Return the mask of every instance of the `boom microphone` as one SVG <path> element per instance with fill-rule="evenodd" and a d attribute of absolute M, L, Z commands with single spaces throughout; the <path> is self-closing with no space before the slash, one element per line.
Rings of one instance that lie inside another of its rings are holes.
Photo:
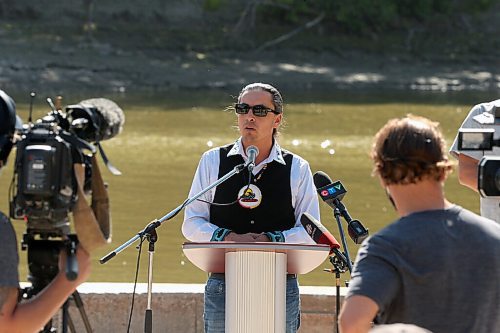
<path fill-rule="evenodd" d="M 336 249 L 340 249 L 340 245 L 338 242 L 330 232 L 317 220 L 308 213 L 303 213 L 301 217 L 301 223 L 304 228 L 310 237 L 318 244 L 324 244 L 330 246 L 330 255 Z"/>
<path fill-rule="evenodd" d="M 116 103 L 108 99 L 102 98 L 94 98 L 81 101 L 79 104 L 67 106 L 66 110 L 71 125 L 69 130 L 81 139 L 88 142 L 95 142 L 108 169 L 115 175 L 121 175 L 121 172 L 111 164 L 102 147 L 100 141 L 111 139 L 122 131 L 125 120 L 124 112 Z"/>
<path fill-rule="evenodd" d="M 332 182 L 331 178 L 326 173 L 319 171 L 313 175 L 313 180 L 318 193 L 324 202 L 334 209 L 338 209 L 343 218 L 348 222 L 348 233 L 351 238 L 356 244 L 360 244 L 368 237 L 369 233 L 367 229 L 358 220 L 352 219 L 346 208 L 341 201 L 347 192 L 345 188 L 340 181 Z"/>
<path fill-rule="evenodd" d="M 105 98 L 94 98 L 81 101 L 79 104 L 66 106 L 66 110 L 71 122 L 71 127 L 75 134 L 82 139 L 91 142 L 96 142 L 111 139 L 122 131 L 125 120 L 124 111 L 114 102 Z"/>
<path fill-rule="evenodd" d="M 246 167 L 248 168 L 249 172 L 252 172 L 255 166 L 256 157 L 259 155 L 259 151 L 257 147 L 252 145 L 246 148 L 246 154 L 248 158 L 248 159 Z"/>

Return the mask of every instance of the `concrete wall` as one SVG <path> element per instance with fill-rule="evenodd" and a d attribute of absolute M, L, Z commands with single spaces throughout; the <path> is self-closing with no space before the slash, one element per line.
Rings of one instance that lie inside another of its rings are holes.
<path fill-rule="evenodd" d="M 174 333 L 203 333 L 203 296 L 204 284 L 154 284 L 152 298 L 153 322 L 153 332 Z M 130 309 L 133 285 L 129 283 L 85 283 L 78 289 L 84 304 L 84 309 L 91 324 L 94 333 L 121 332 L 127 332 L 127 326 Z M 322 287 L 300 286 L 302 307 L 301 326 L 300 332 L 314 333 L 335 332 L 335 287 Z M 144 332 L 144 317 L 147 301 L 147 285 L 138 283 L 130 332 Z M 75 303 L 71 301 L 70 310 L 70 316 L 76 327 L 76 332 L 86 332 L 81 316 Z M 52 326 L 60 325 L 61 318 L 60 314 Z M 341 300 L 345 294 L 347 288 L 341 288 Z"/>

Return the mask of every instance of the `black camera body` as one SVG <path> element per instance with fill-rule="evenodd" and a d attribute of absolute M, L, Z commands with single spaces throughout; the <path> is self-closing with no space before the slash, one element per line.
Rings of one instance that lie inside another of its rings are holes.
<path fill-rule="evenodd" d="M 73 172 L 73 161 L 74 149 L 70 143 L 64 139 L 62 135 L 64 131 L 59 127 L 57 122 L 50 121 L 46 122 L 42 120 L 23 131 L 20 142 L 18 142 L 15 164 L 15 190 L 10 205 L 10 216 L 15 219 L 22 219 L 27 216 L 29 229 L 37 233 L 64 234 L 69 233 L 68 213 L 72 208 L 76 200 L 76 179 Z"/>
<path fill-rule="evenodd" d="M 478 189 L 480 193 L 483 197 L 500 196 L 500 157 L 496 156 L 484 156 L 480 161 L 478 168 Z"/>
<path fill-rule="evenodd" d="M 487 197 L 500 196 L 500 156 L 485 155 L 479 162 L 478 167 L 478 190 L 482 197 Z M 494 147 L 500 147 L 500 139 L 495 139 L 495 128 L 478 128 L 476 129 L 460 129 L 458 135 L 458 149 L 462 151 L 492 151 Z M 492 118 L 492 125 L 500 125 L 500 108 L 496 107 L 493 111 Z"/>
<path fill-rule="evenodd" d="M 66 113 L 55 107 L 49 97 L 47 101 L 53 110 L 32 124 L 30 114 L 29 122 L 20 132 L 21 140 L 16 143 L 17 148 L 13 180 L 10 191 L 10 216 L 14 219 L 25 219 L 27 223 L 28 233 L 39 235 L 43 238 L 63 236 L 69 233 L 69 221 L 68 216 L 77 200 L 78 186 L 73 164 L 85 164 L 85 174 L 82 186 L 84 193 L 90 192 L 92 176 L 92 158 L 98 149 L 108 169 L 115 174 L 121 174 L 108 160 L 99 141 L 108 140 L 121 132 L 125 119 L 123 110 L 112 101 L 104 98 L 98 98 L 83 100 L 78 104 L 67 106 Z"/>

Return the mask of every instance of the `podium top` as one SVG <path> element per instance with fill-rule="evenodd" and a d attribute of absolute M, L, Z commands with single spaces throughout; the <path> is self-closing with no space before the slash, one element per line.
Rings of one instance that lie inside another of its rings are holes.
<path fill-rule="evenodd" d="M 292 274 L 304 274 L 310 272 L 324 261 L 328 256 L 330 249 L 328 245 L 317 245 L 282 243 L 260 242 L 206 242 L 194 243 L 188 242 L 183 244 L 183 250 L 187 258 L 196 266 L 206 272 L 221 273 L 225 273 L 225 253 L 229 252 L 244 251 L 276 252 L 287 254 L 287 273 Z"/>

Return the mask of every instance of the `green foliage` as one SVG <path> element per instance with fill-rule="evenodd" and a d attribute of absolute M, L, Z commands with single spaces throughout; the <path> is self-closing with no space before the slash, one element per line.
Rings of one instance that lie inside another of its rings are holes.
<path fill-rule="evenodd" d="M 203 9 L 209 11 L 214 11 L 219 9 L 225 5 L 226 5 L 226 0 L 204 0 L 203 3 Z"/>
<path fill-rule="evenodd" d="M 369 31 L 381 32 L 394 28 L 401 28 L 406 23 L 424 23 L 432 18 L 436 15 L 444 14 L 449 15 L 453 14 L 454 10 L 452 3 L 448 0 L 386 0 L 373 2 L 369 0 L 361 0 L 355 1 L 341 0 L 336 2 L 336 20 L 347 30 L 359 33 L 363 33 Z M 475 0 L 463 0 L 460 2 L 475 2 Z M 491 2 L 493 0 L 482 0 Z"/>
<path fill-rule="evenodd" d="M 425 23 L 438 16 L 454 17 L 466 14 L 471 14 L 487 10 L 494 4 L 496 0 L 380 0 L 376 1 L 370 0 L 277 0 L 270 2 L 262 2 L 260 14 L 278 20 L 283 23 L 290 23 L 294 24 L 304 22 L 310 17 L 325 13 L 326 17 L 325 21 L 333 24 L 338 29 L 358 34 L 363 34 L 369 32 L 381 32 L 388 31 L 394 28 L 403 28 L 407 25 L 412 25 L 418 23 Z"/>
<path fill-rule="evenodd" d="M 336 6 L 335 11 L 336 20 L 348 30 L 356 32 L 363 32 L 369 29 L 374 29 L 378 31 L 385 29 L 392 24 L 397 17 L 397 0 L 389 0 L 379 1 L 363 0 L 353 1 L 345 0 L 335 1 Z"/>

